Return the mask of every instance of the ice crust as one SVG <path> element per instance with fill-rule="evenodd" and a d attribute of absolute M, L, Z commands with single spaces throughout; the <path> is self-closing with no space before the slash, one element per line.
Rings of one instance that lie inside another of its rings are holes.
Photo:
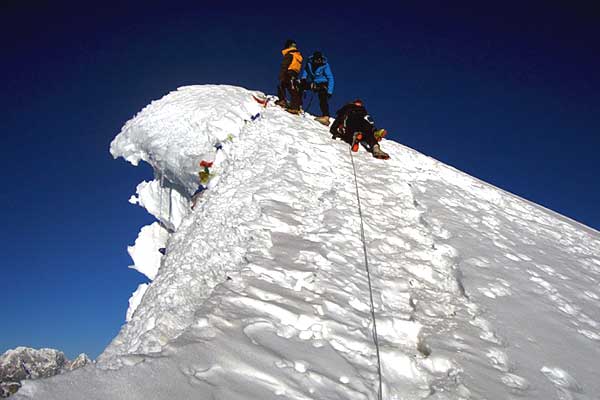
<path fill-rule="evenodd" d="M 159 221 L 143 229 L 130 251 L 136 268 L 152 281 L 133 294 L 126 324 L 94 365 L 47 380 L 27 382 L 15 398 L 58 399 L 377 399 L 378 380 L 369 299 L 351 159 L 347 144 L 332 141 L 328 131 L 309 116 L 292 116 L 276 106 L 261 107 L 251 96 L 262 94 L 228 85 L 185 86 L 152 103 L 126 124 L 111 145 L 111 153 L 136 165 L 143 159 L 155 169 L 155 181 L 141 184 L 131 201 L 148 209 Z M 386 139 L 381 143 L 391 160 L 376 160 L 362 150 L 355 155 L 381 351 L 384 399 L 595 399 L 600 391 L 600 289 L 600 233 L 476 179 L 395 142 Z M 204 159 L 214 161 L 209 187 L 191 210 L 190 199 L 198 186 L 198 162 Z"/>

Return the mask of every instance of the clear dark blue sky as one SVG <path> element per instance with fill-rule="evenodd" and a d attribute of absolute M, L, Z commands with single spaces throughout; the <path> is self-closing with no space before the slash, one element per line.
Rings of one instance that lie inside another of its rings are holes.
<path fill-rule="evenodd" d="M 600 225 L 600 194 L 598 157 L 600 138 L 600 12 L 589 2 L 542 1 L 494 2 L 411 1 L 392 9 L 389 4 L 296 2 L 294 8 L 282 9 L 269 2 L 219 6 L 220 2 L 136 1 L 91 5 L 86 2 L 4 0 L 0 6 L 1 75 L 2 189 L 0 196 L 3 219 L 1 235 L 2 328 L 0 332 L 0 352 L 18 345 L 61 348 L 71 357 L 82 351 L 96 357 L 123 324 L 129 295 L 145 278 L 130 269 L 126 246 L 134 241 L 139 228 L 152 220 L 143 210 L 126 203 L 139 181 L 152 177 L 148 167 L 132 168 L 122 160 L 113 161 L 107 147 L 122 125 L 145 105 L 182 85 L 213 83 L 232 84 L 274 93 L 282 43 L 293 37 L 305 55 L 321 49 L 329 59 L 337 81 L 333 109 L 356 97 L 362 97 L 378 125 L 389 129 L 392 138 L 491 183 L 599 229 Z"/>

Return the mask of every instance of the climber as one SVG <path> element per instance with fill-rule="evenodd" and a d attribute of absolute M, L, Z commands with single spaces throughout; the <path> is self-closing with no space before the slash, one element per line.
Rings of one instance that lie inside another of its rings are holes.
<path fill-rule="evenodd" d="M 287 40 L 282 51 L 283 59 L 279 73 L 278 100 L 274 103 L 284 108 L 289 112 L 296 114 L 300 114 L 301 98 L 302 95 L 299 86 L 298 77 L 301 69 L 303 57 L 297 48 L 297 43 L 293 40 Z M 286 96 L 286 90 L 290 92 L 291 102 L 288 104 Z"/>
<path fill-rule="evenodd" d="M 333 139 L 340 138 L 344 141 L 352 145 L 352 151 L 357 152 L 359 143 L 376 158 L 384 159 L 388 159 L 389 155 L 381 150 L 379 143 L 388 132 L 384 129 L 376 129 L 373 121 L 360 98 L 347 104 L 336 112 L 336 117 L 330 129 Z"/>
<path fill-rule="evenodd" d="M 328 99 L 332 96 L 334 87 L 334 78 L 327 60 L 320 51 L 316 51 L 308 59 L 308 61 L 300 77 L 302 90 L 311 90 L 318 94 L 322 116 L 315 118 L 316 120 L 324 125 L 329 126 L 330 118 Z"/>

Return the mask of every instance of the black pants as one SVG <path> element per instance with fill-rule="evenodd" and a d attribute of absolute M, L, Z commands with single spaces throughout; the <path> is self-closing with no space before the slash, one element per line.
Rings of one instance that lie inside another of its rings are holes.
<path fill-rule="evenodd" d="M 289 108 L 296 110 L 300 108 L 302 97 L 302 92 L 300 86 L 298 82 L 298 74 L 294 71 L 288 70 L 285 74 L 280 81 L 278 88 L 278 95 L 279 99 L 287 101 L 286 91 L 289 91 L 291 98 L 291 100 Z"/>
<path fill-rule="evenodd" d="M 378 143 L 374 135 L 374 125 L 364 116 L 355 114 L 346 116 L 342 116 L 335 120 L 331 128 L 331 133 L 339 137 L 344 141 L 351 144 L 355 133 L 357 132 L 361 132 L 363 136 L 361 143 L 368 151 L 372 151 L 373 146 Z"/>
<path fill-rule="evenodd" d="M 303 81 L 302 90 L 311 90 L 316 93 L 319 99 L 319 103 L 321 112 L 323 116 L 330 116 L 329 111 L 329 106 L 328 102 L 329 98 L 329 95 L 327 91 L 328 87 L 328 83 L 323 83 L 317 84 L 311 88 L 310 84 L 306 83 L 306 81 Z"/>
<path fill-rule="evenodd" d="M 318 87 L 317 94 L 318 92 L 319 101 L 321 112 L 323 116 L 329 116 L 329 106 L 328 102 L 329 98 L 329 95 L 327 91 L 327 85 Z"/>

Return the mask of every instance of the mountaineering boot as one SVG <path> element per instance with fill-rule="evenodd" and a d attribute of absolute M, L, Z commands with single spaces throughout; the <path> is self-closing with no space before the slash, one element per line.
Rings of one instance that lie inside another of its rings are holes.
<path fill-rule="evenodd" d="M 290 113 L 293 114 L 298 115 L 302 112 L 301 111 L 300 109 L 286 108 L 285 110 Z"/>
<path fill-rule="evenodd" d="M 275 100 L 275 104 L 283 108 L 287 108 L 288 106 L 287 101 L 284 99 L 280 99 L 276 101 Z"/>
<path fill-rule="evenodd" d="M 328 116 L 322 116 L 320 117 L 316 117 L 315 120 L 320 123 L 326 126 L 329 126 L 330 122 L 330 117 Z"/>
<path fill-rule="evenodd" d="M 387 130 L 383 129 L 379 129 L 374 132 L 374 135 L 377 142 L 381 141 L 387 134 Z"/>
<path fill-rule="evenodd" d="M 351 148 L 352 152 L 357 152 L 359 148 L 359 144 L 363 137 L 362 133 L 360 132 L 356 132 L 353 137 L 352 146 Z"/>
<path fill-rule="evenodd" d="M 375 144 L 373 147 L 372 152 L 374 158 L 383 159 L 388 159 L 390 158 L 389 155 L 381 150 L 379 144 Z"/>

